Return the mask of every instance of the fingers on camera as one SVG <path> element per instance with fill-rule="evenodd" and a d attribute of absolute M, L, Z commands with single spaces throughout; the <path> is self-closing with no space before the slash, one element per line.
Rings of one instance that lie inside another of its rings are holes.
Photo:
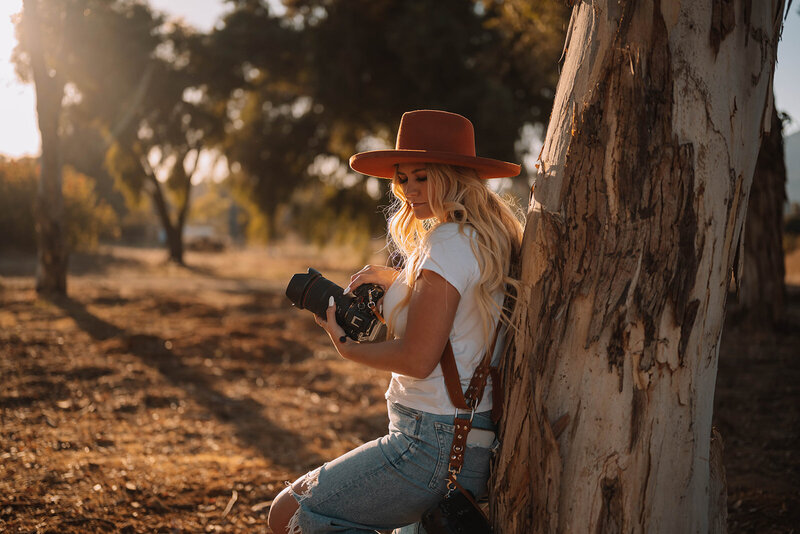
<path fill-rule="evenodd" d="M 361 285 L 364 282 L 358 283 L 355 282 L 360 278 L 360 274 L 357 274 L 352 276 L 350 282 L 343 292 L 345 294 L 352 293 L 352 290 L 357 287 Z"/>

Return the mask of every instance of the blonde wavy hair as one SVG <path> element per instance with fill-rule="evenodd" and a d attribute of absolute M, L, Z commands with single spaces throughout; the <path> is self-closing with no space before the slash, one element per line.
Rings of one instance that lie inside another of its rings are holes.
<path fill-rule="evenodd" d="M 427 237 L 440 223 L 455 222 L 463 233 L 467 225 L 475 229 L 475 239 L 471 240 L 473 252 L 477 258 L 481 274 L 478 284 L 478 305 L 486 340 L 490 339 L 492 325 L 498 316 L 508 325 L 508 317 L 491 296 L 499 289 L 513 300 L 519 289 L 519 282 L 509 271 L 509 266 L 519 258 L 523 229 L 520 210 L 488 188 L 474 169 L 441 164 L 426 163 L 428 201 L 435 218 L 422 221 L 416 218 L 403 193 L 396 174 L 390 186 L 395 198 L 388 221 L 388 231 L 395 248 L 405 260 L 403 273 L 408 287 L 412 289 L 421 269 L 421 265 L 428 248 Z M 399 310 L 407 306 L 412 295 L 409 291 L 388 319 L 389 336 L 393 337 L 392 325 Z"/>

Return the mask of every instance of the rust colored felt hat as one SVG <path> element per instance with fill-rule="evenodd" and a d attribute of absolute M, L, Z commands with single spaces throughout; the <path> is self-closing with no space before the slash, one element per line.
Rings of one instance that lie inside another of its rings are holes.
<path fill-rule="evenodd" d="M 473 125 L 468 119 L 455 113 L 433 110 L 419 110 L 404 113 L 401 120 L 394 150 L 380 150 L 364 152 L 353 155 L 349 162 L 352 169 L 360 173 L 376 177 L 393 179 L 396 165 L 402 163 L 440 163 L 471 168 L 476 170 L 481 178 L 513 177 L 520 173 L 520 165 L 476 156 Z"/>

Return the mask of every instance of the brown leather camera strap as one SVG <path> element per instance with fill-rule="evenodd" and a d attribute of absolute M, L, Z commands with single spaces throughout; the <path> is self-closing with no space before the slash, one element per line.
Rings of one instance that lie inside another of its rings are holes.
<path fill-rule="evenodd" d="M 464 410 L 469 410 L 462 388 L 451 343 L 449 339 L 447 340 L 440 363 L 442 368 L 443 376 L 446 388 L 451 401 L 456 408 Z"/>
<path fill-rule="evenodd" d="M 459 376 L 451 343 L 449 339 L 446 344 L 440 362 L 446 388 L 451 401 L 457 409 L 470 410 L 472 406 L 477 407 L 483 395 L 488 377 L 492 375 L 493 380 L 499 374 L 491 371 L 490 365 L 501 325 L 499 319 L 489 348 L 476 368 L 465 393 L 462 389 L 461 381 Z M 493 401 L 497 397 L 493 394 Z"/>
<path fill-rule="evenodd" d="M 457 477 L 463 467 L 464 461 L 464 453 L 466 449 L 467 438 L 472 426 L 471 416 L 466 418 L 458 417 L 454 417 L 454 432 L 451 447 L 448 466 L 447 482 L 448 496 L 457 488 Z"/>
<path fill-rule="evenodd" d="M 468 434 L 471 429 L 472 424 L 469 418 L 456 417 L 454 420 L 454 434 L 453 443 L 451 449 L 451 459 L 450 464 L 455 465 L 459 468 L 463 466 L 464 456 Z"/>
<path fill-rule="evenodd" d="M 498 373 L 492 371 L 490 365 L 501 325 L 499 320 L 488 350 L 483 356 L 472 377 L 466 392 L 462 391 L 460 380 L 451 343 L 448 339 L 440 362 L 447 391 L 452 403 L 459 409 L 466 410 L 474 410 L 478 406 L 483 395 L 488 377 L 491 375 L 494 381 Z M 454 434 L 450 452 L 447 479 L 448 495 L 458 487 L 457 477 L 463 466 L 468 435 L 471 429 L 473 412 L 468 418 L 456 416 L 454 420 Z M 498 395 L 501 385 L 497 382 L 493 382 L 493 386 L 498 392 L 493 394 L 493 403 L 498 401 Z M 495 412 L 493 407 L 492 417 L 494 418 Z"/>

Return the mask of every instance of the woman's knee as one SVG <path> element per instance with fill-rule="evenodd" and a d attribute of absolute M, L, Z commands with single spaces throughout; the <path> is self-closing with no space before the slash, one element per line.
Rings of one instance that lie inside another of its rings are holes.
<path fill-rule="evenodd" d="M 268 524 L 271 530 L 276 534 L 280 534 L 289 533 L 289 525 L 299 506 L 298 502 L 294 495 L 305 495 L 309 490 L 309 475 L 306 474 L 282 490 L 273 501 L 268 514 Z M 316 472 L 313 472 L 315 476 L 313 482 L 316 483 Z"/>
<path fill-rule="evenodd" d="M 268 524 L 273 533 L 278 534 L 283 534 L 287 532 L 287 527 L 292 517 L 298 508 L 298 504 L 292 492 L 292 488 L 287 486 L 274 499 L 268 514 Z"/>

